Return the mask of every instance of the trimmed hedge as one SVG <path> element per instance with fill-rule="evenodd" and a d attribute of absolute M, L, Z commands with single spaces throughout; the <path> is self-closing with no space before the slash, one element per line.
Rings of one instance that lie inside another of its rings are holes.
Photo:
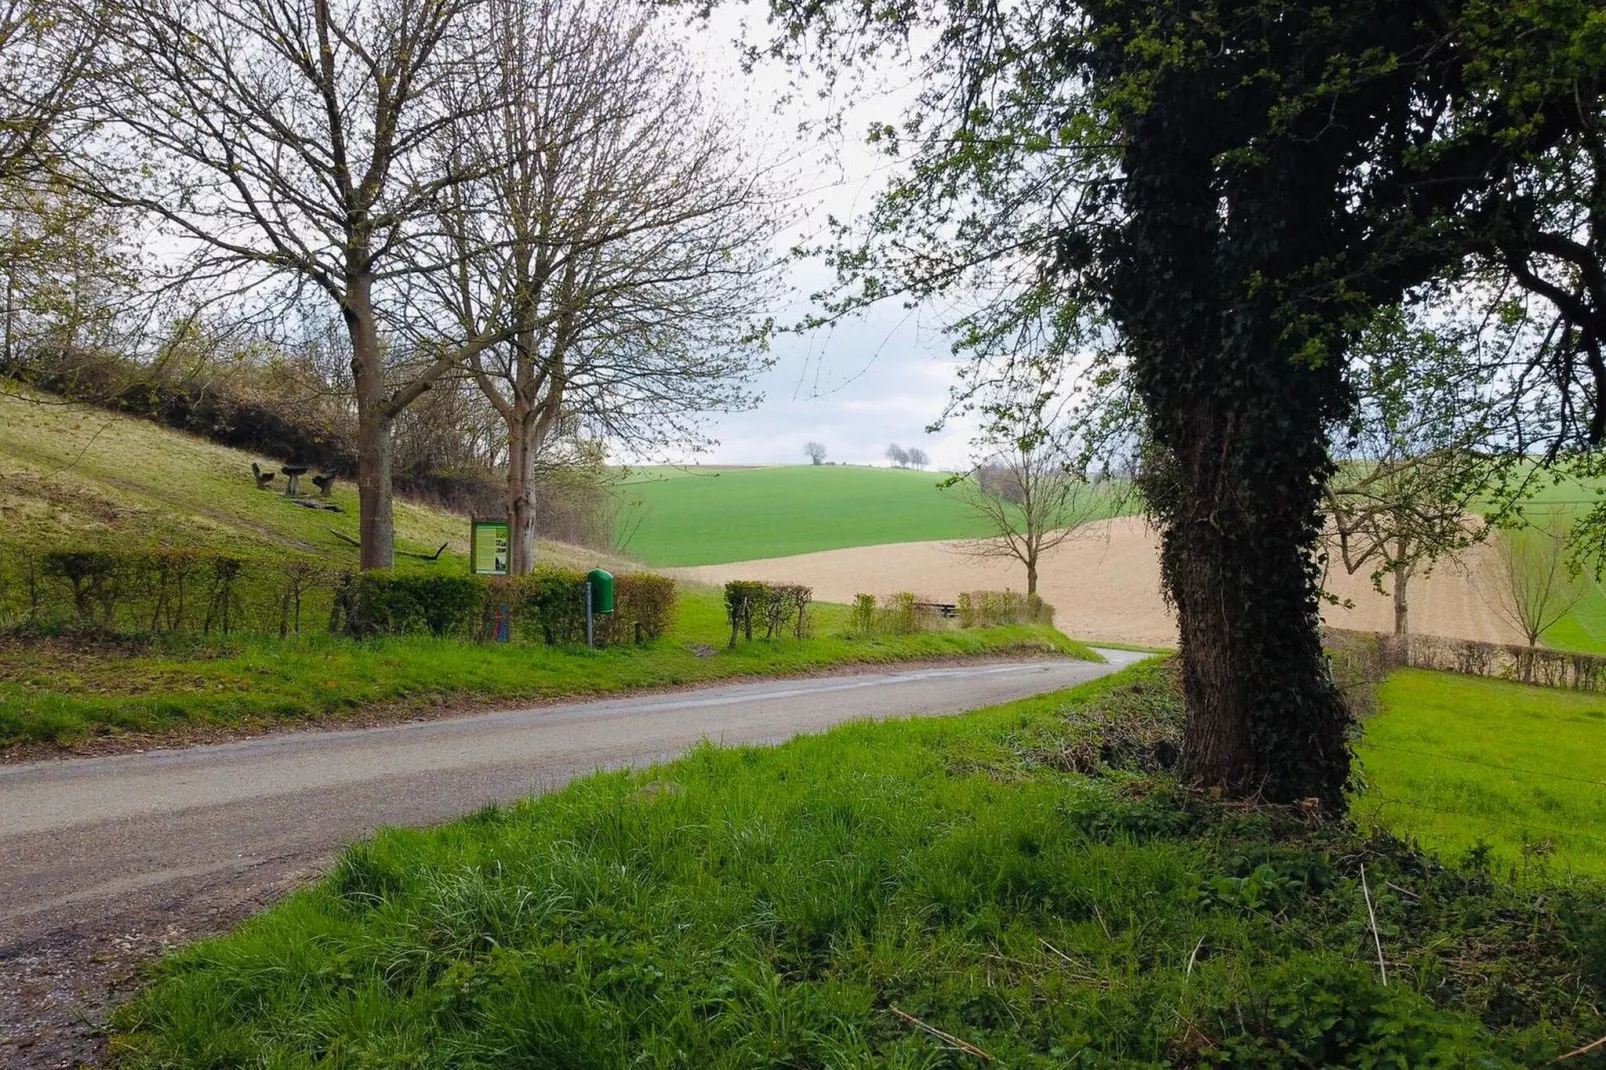
<path fill-rule="evenodd" d="M 540 569 L 527 576 L 514 578 L 467 576 L 393 570 L 365 573 L 352 580 L 357 625 L 347 629 L 359 635 L 398 634 L 427 631 L 438 636 L 455 635 L 489 638 L 504 606 L 510 618 L 512 639 L 573 646 L 585 642 L 585 573 L 570 570 Z M 677 597 L 674 580 L 653 574 L 623 574 L 615 577 L 615 613 L 596 615 L 593 622 L 594 641 L 601 647 L 657 639 L 668 630 Z"/>
<path fill-rule="evenodd" d="M 1324 644 L 1332 660 L 1334 675 L 1341 680 L 1378 681 L 1395 668 L 1408 667 L 1450 672 L 1595 693 L 1606 692 L 1606 657 L 1539 647 L 1501 644 L 1428 635 L 1399 635 L 1330 628 L 1324 629 Z"/>
<path fill-rule="evenodd" d="M 58 549 L 35 552 L 0 546 L 0 627 L 86 627 L 130 634 L 161 632 L 288 634 L 301 631 L 303 620 L 327 619 L 329 631 L 356 637 L 416 634 L 473 639 L 490 638 L 498 609 L 508 607 L 514 638 L 556 645 L 585 642 L 584 573 L 547 568 L 521 578 L 480 577 L 418 567 L 356 573 L 340 572 L 318 559 L 293 556 L 255 559 L 197 550 Z M 644 572 L 615 577 L 616 613 L 595 617 L 595 637 L 599 646 L 650 641 L 667 633 L 677 600 L 674 580 Z"/>
<path fill-rule="evenodd" d="M 728 622 L 732 630 L 730 647 L 735 648 L 740 637 L 752 641 L 755 620 L 764 626 L 766 639 L 772 640 L 789 632 L 797 639 L 808 635 L 810 626 L 808 608 L 812 601 L 812 588 L 807 586 L 736 580 L 728 582 L 723 590 Z"/>
<path fill-rule="evenodd" d="M 230 634 L 238 632 L 299 633 L 307 601 L 330 600 L 333 571 L 315 558 L 293 556 L 259 559 L 199 550 L 158 548 L 129 550 L 89 548 L 30 550 L 11 547 L 0 550 L 0 626 L 89 627 L 129 633 L 190 632 Z"/>

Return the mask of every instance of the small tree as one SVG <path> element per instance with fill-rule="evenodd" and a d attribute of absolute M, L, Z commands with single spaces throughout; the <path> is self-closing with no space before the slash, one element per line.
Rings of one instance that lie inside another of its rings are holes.
<path fill-rule="evenodd" d="M 1464 550 L 1488 536 L 1490 523 L 1469 515 L 1484 505 L 1502 511 L 1524 487 L 1512 487 L 1513 459 L 1493 457 L 1487 448 L 1495 438 L 1501 399 L 1493 383 L 1500 361 L 1480 360 L 1478 331 L 1461 331 L 1452 323 L 1421 330 L 1408 325 L 1404 311 L 1397 307 L 1381 312 L 1362 335 L 1349 373 L 1359 402 L 1355 417 L 1332 449 L 1341 460 L 1326 486 L 1327 542 L 1350 575 L 1368 567 L 1373 588 L 1383 594 L 1385 576 L 1391 579 L 1396 635 L 1409 632 L 1409 583 L 1417 575 L 1428 575 L 1438 560 Z"/>
<path fill-rule="evenodd" d="M 814 466 L 822 465 L 827 455 L 827 449 L 823 444 L 815 441 L 805 443 L 804 452 Z"/>
<path fill-rule="evenodd" d="M 1028 414 L 998 422 L 975 443 L 987 453 L 969 474 L 954 477 L 941 485 L 955 488 L 968 508 L 984 521 L 993 536 L 962 545 L 963 552 L 983 558 L 1014 558 L 1026 567 L 1028 596 L 1037 594 L 1040 559 L 1047 551 L 1087 531 L 1088 525 L 1108 514 L 1109 490 L 1086 479 L 1070 433 L 1062 427 L 1042 427 Z"/>
<path fill-rule="evenodd" d="M 1530 527 L 1505 530 L 1498 541 L 1499 560 L 1496 597 L 1491 603 L 1496 612 L 1523 633 L 1529 646 L 1536 646 L 1540 637 L 1573 609 L 1587 592 L 1588 578 L 1568 561 L 1568 530 L 1559 518 L 1553 516 L 1543 528 Z"/>
<path fill-rule="evenodd" d="M 906 468 L 910 461 L 909 453 L 893 442 L 887 449 L 885 453 L 886 458 L 899 468 Z"/>
<path fill-rule="evenodd" d="M 928 455 L 922 449 L 916 448 L 912 448 L 907 451 L 908 464 L 918 469 L 922 470 L 930 464 Z"/>

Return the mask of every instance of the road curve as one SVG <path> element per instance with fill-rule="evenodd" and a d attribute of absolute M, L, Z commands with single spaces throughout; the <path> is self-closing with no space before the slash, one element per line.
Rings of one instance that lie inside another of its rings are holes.
<path fill-rule="evenodd" d="M 428 825 L 485 805 L 551 789 L 597 769 L 646 764 L 675 756 L 702 739 L 726 743 L 768 743 L 854 719 L 951 714 L 1083 683 L 1146 656 L 1111 650 L 1107 665 L 1065 660 L 910 669 L 843 676 L 727 685 L 691 691 L 504 711 L 455 719 L 344 731 L 300 731 L 216 745 L 108 757 L 0 766 L 0 982 L 11 963 L 48 946 L 71 959 L 114 933 L 137 933 L 166 922 L 178 938 L 213 927 L 195 918 L 228 922 L 320 870 L 340 847 L 386 824 Z"/>

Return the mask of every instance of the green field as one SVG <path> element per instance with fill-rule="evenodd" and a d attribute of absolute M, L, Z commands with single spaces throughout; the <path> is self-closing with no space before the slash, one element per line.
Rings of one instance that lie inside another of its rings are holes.
<path fill-rule="evenodd" d="M 1599 890 L 1561 888 L 1540 897 L 1478 874 L 1437 868 L 1393 842 L 1281 812 L 1219 807 L 1177 791 L 1163 775 L 1098 765 L 1098 754 L 1131 743 L 1122 726 L 1175 723 L 1174 693 L 1158 668 L 1149 665 L 1082 688 L 959 717 L 854 725 L 773 748 L 701 747 L 667 766 L 592 776 L 564 790 L 429 830 L 389 829 L 348 851 L 329 875 L 223 938 L 183 949 L 159 966 L 154 984 L 118 1015 L 112 1047 L 122 1067 L 414 1068 L 418 1070 L 825 1067 L 933 1070 L 990 1065 L 1012 1067 L 1541 1066 L 1605 1032 L 1606 938 Z M 1389 985 L 1379 980 L 1366 894 L 1387 952 Z M 1602 1056 L 1569 1065 L 1600 1068 Z"/>
<path fill-rule="evenodd" d="M 937 489 L 945 474 L 901 469 L 848 466 L 775 466 L 751 468 L 651 468 L 634 470 L 624 488 L 619 529 L 623 552 L 654 566 L 691 566 L 775 557 L 846 547 L 985 536 L 986 524 L 968 511 L 955 492 Z"/>
<path fill-rule="evenodd" d="M 1382 712 L 1368 721 L 1359 749 L 1368 788 L 1355 799 L 1355 818 L 1417 837 L 1426 848 L 1456 856 L 1483 842 L 1501 871 L 1575 873 L 1606 879 L 1606 697 L 1473 677 L 1403 669 L 1389 677 L 1381 689 Z"/>

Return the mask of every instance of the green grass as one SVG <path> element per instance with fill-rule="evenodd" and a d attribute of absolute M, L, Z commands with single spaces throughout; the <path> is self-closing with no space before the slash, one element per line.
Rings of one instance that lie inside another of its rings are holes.
<path fill-rule="evenodd" d="M 331 527 L 354 536 L 357 531 L 357 492 L 350 482 L 337 483 L 332 500 L 345 511 L 334 514 L 297 507 L 280 493 L 256 491 L 250 469 L 251 461 L 280 461 L 220 446 L 143 420 L 67 403 L 6 384 L 0 392 L 0 541 L 33 545 L 100 543 L 182 545 L 256 553 L 295 551 L 318 553 L 336 561 L 356 562 L 356 549 L 330 533 Z M 467 521 L 451 514 L 400 501 L 396 503 L 397 545 L 403 549 L 433 551 L 445 541 L 455 553 L 467 554 Z"/>
<path fill-rule="evenodd" d="M 845 665 L 994 654 L 1056 654 L 1098 660 L 1096 653 L 1045 626 L 1020 626 L 944 631 L 863 639 L 846 637 L 847 607 L 819 603 L 813 609 L 816 637 L 800 640 L 755 641 L 727 650 L 729 634 L 719 591 L 684 588 L 671 633 L 649 645 L 593 651 L 522 644 L 476 644 L 451 639 L 403 638 L 356 641 L 323 635 L 280 641 L 263 637 L 230 644 L 175 641 L 165 645 L 78 643 L 71 636 L 0 646 L 0 748 L 26 742 L 70 743 L 88 736 L 128 731 L 180 733 L 202 725 L 262 727 L 335 716 L 377 706 L 420 708 L 452 703 L 535 700 L 753 676 L 807 673 Z"/>
<path fill-rule="evenodd" d="M 1214 808 L 1176 793 L 1163 777 L 1105 769 L 1095 777 L 1066 772 L 1065 757 L 1175 698 L 1152 665 L 1080 689 L 954 718 L 853 725 L 774 748 L 703 747 L 651 771 L 598 774 L 559 792 L 426 831 L 390 829 L 348 851 L 329 876 L 221 939 L 195 945 L 164 961 L 153 985 L 118 1014 L 113 1047 L 125 1068 L 185 1067 L 640 1068 L 868 1067 L 931 1070 L 982 1065 L 912 1019 L 977 1047 L 1008 1068 L 1191 1066 L 1534 1066 L 1601 1035 L 1606 943 L 1599 890 L 1562 888 L 1538 899 L 1480 875 L 1437 868 L 1392 841 L 1274 813 Z M 1391 970 L 1380 985 L 1358 867 L 1364 862 Z"/>
<path fill-rule="evenodd" d="M 1382 713 L 1369 720 L 1359 749 L 1369 789 L 1354 800 L 1354 817 L 1417 837 L 1425 847 L 1454 856 L 1483 843 L 1502 870 L 1567 872 L 1606 877 L 1606 697 L 1422 670 L 1402 670 L 1390 676 L 1381 689 Z"/>
<path fill-rule="evenodd" d="M 944 474 L 900 469 L 841 466 L 779 466 L 758 468 L 674 469 L 641 469 L 625 486 L 620 526 L 625 552 L 655 566 L 690 566 L 775 557 L 847 547 L 989 535 L 986 523 L 970 513 L 954 492 L 937 489 Z"/>

